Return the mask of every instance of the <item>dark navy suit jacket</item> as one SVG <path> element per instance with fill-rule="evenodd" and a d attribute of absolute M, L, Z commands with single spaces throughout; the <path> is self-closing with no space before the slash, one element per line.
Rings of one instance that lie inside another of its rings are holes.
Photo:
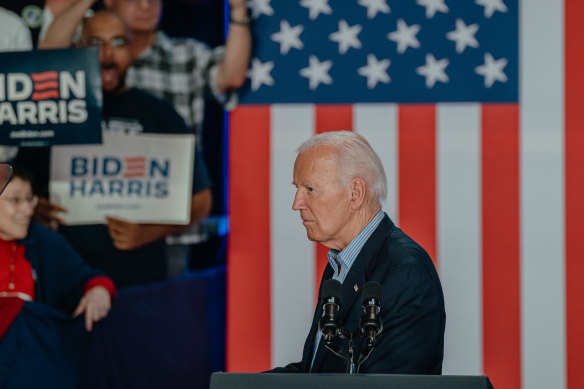
<path fill-rule="evenodd" d="M 383 287 L 383 299 L 380 313 L 383 321 L 383 331 L 377 336 L 374 349 L 369 357 L 361 366 L 359 373 L 414 374 L 441 374 L 444 344 L 445 312 L 442 288 L 435 268 L 431 259 L 425 250 L 403 232 L 385 215 L 380 224 L 365 244 L 355 261 L 343 283 L 343 301 L 339 313 L 341 326 L 351 333 L 358 329 L 363 312 L 361 300 L 361 291 L 366 281 L 378 281 Z M 344 360 L 326 349 L 321 340 L 311 369 L 315 336 L 320 336 L 318 321 L 322 314 L 322 308 L 319 303 L 316 309 L 310 331 L 304 346 L 302 361 L 272 370 L 272 372 L 313 372 L 342 373 L 346 372 L 346 365 Z M 326 280 L 332 278 L 333 270 L 328 264 L 321 279 L 321 285 Z M 362 344 L 360 337 L 355 343 L 355 361 L 358 358 Z M 349 341 L 336 338 L 337 345 L 346 350 Z"/>

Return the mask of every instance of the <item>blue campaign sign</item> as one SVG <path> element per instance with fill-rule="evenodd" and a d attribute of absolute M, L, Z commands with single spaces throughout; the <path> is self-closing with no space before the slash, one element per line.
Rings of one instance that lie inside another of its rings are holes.
<path fill-rule="evenodd" d="M 55 50 L 41 50 L 18 52 L 0 53 L 0 145 L 15 145 L 23 147 L 34 147 L 70 144 L 92 144 L 101 143 L 101 117 L 102 97 L 98 49 L 93 48 Z"/>

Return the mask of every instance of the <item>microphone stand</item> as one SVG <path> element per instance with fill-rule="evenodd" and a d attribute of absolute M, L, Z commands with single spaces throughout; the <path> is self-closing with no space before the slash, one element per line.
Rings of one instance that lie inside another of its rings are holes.
<path fill-rule="evenodd" d="M 334 344 L 332 337 L 325 341 L 324 346 L 330 351 L 337 356 L 344 359 L 347 367 L 346 374 L 354 374 L 358 373 L 358 367 L 356 368 L 354 357 L 354 338 L 359 335 L 360 331 L 358 330 L 352 333 L 348 333 L 344 328 L 341 328 L 339 337 L 342 339 L 349 339 L 349 343 L 348 347 L 346 351 L 339 346 Z"/>
<path fill-rule="evenodd" d="M 359 357 L 358 364 L 356 370 L 358 374 L 360 368 L 362 364 L 363 363 L 367 360 L 374 348 L 374 346 L 373 342 L 371 342 L 367 341 L 367 342 L 364 346 Z"/>

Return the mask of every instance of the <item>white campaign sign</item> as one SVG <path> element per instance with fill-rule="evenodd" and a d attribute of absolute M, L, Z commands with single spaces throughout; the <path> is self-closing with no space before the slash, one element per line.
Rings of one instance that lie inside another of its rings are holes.
<path fill-rule="evenodd" d="M 51 201 L 66 208 L 68 212 L 62 215 L 68 225 L 96 224 L 105 223 L 105 216 L 115 216 L 132 222 L 166 224 L 188 224 L 190 216 L 195 137 L 190 134 L 149 134 L 131 135 L 103 133 L 103 145 L 79 146 L 81 145 L 52 147 L 50 193 Z"/>

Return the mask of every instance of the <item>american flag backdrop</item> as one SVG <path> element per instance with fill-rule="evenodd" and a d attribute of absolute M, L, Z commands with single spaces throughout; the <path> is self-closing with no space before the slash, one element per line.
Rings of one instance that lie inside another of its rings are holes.
<path fill-rule="evenodd" d="M 364 134 L 383 160 L 389 182 L 389 196 L 383 207 L 390 217 L 428 251 L 436 263 L 445 293 L 447 315 L 443 374 L 487 374 L 496 388 L 584 388 L 584 226 L 584 29 L 584 3 L 579 0 L 257 0 L 249 2 L 253 17 L 254 48 L 247 87 L 241 94 L 241 104 L 230 116 L 229 208 L 231 227 L 228 249 L 227 304 L 227 371 L 256 372 L 299 360 L 314 310 L 318 284 L 326 262 L 326 249 L 309 242 L 298 215 L 291 208 L 295 190 L 291 183 L 296 146 L 316 132 L 344 129 Z"/>

